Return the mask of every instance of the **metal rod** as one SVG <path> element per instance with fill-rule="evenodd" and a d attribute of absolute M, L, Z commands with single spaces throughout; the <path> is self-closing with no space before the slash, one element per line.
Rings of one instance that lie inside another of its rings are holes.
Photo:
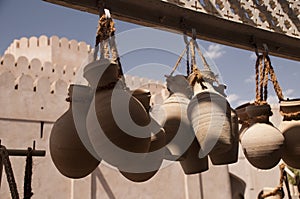
<path fill-rule="evenodd" d="M 27 156 L 28 152 L 28 150 L 16 149 L 7 149 L 9 156 Z M 32 150 L 32 156 L 44 157 L 46 155 L 46 151 L 44 150 Z"/>

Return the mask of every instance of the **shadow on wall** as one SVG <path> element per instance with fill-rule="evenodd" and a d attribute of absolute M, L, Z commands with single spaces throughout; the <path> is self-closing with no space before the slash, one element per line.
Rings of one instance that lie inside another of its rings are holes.
<path fill-rule="evenodd" d="M 246 183 L 240 178 L 231 173 L 230 172 L 231 189 L 232 195 L 232 199 L 244 199 L 244 195 L 246 187 Z"/>

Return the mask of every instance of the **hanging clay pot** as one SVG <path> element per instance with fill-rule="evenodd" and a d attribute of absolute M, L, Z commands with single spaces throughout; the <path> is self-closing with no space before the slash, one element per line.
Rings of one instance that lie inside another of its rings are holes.
<path fill-rule="evenodd" d="M 280 101 L 280 109 L 281 113 L 284 118 L 279 127 L 285 139 L 285 146 L 283 149 L 283 153 L 282 158 L 285 163 L 291 167 L 298 169 L 300 169 L 300 99 L 296 99 L 292 100 Z"/>
<path fill-rule="evenodd" d="M 243 150 L 246 157 L 249 162 L 255 167 L 261 169 L 270 169 L 277 165 L 281 158 L 282 153 L 282 149 L 284 142 L 284 138 L 279 130 L 270 123 L 269 118 L 272 114 L 270 106 L 267 104 L 252 104 L 248 103 L 235 109 L 240 119 L 244 126 L 240 135 L 240 139 Z"/>
<path fill-rule="evenodd" d="M 232 131 L 233 142 L 232 147 L 228 152 L 217 154 L 211 154 L 210 157 L 211 160 L 214 165 L 218 165 L 231 164 L 236 163 L 238 160 L 239 142 L 239 127 L 238 118 L 235 110 L 233 109 L 231 109 L 231 122 L 232 128 L 231 133 Z"/>
<path fill-rule="evenodd" d="M 155 122 L 157 121 L 152 120 L 150 126 L 151 131 L 156 134 L 151 135 L 151 139 L 150 148 L 148 152 L 145 157 L 139 160 L 136 159 L 132 161 L 132 167 L 138 167 L 135 172 L 128 172 L 120 170 L 120 173 L 126 178 L 131 181 L 136 182 L 144 182 L 152 178 L 158 171 L 163 161 L 165 153 L 165 148 L 166 140 L 165 131 Z M 150 106 L 150 101 L 151 95 L 149 90 L 143 89 L 137 89 L 132 91 L 132 95 L 142 103 L 144 107 L 149 114 Z M 139 171 L 146 171 L 148 172 L 138 172 Z"/>
<path fill-rule="evenodd" d="M 86 146 L 90 145 L 89 140 L 85 140 L 84 145 L 79 135 L 80 134 L 84 136 L 87 135 L 86 122 L 86 116 L 89 108 L 90 102 L 90 88 L 85 86 L 75 85 L 71 85 L 69 89 L 69 93 L 70 105 L 69 109 L 56 121 L 52 129 L 50 137 L 50 152 L 52 160 L 57 169 L 65 176 L 71 178 L 82 178 L 90 174 L 100 163 L 101 159 L 96 159 L 86 148 Z M 81 113 L 79 117 L 75 122 L 74 117 L 74 111 Z M 76 86 L 76 94 L 72 95 L 73 91 Z"/>
<path fill-rule="evenodd" d="M 163 161 L 164 153 L 165 139 L 166 138 L 164 130 L 162 128 L 162 130 L 154 135 L 151 136 L 151 141 L 150 148 L 148 153 L 145 157 L 140 164 L 135 162 L 139 167 L 144 166 L 144 168 L 138 168 L 137 171 L 140 170 L 146 170 L 144 171 L 150 170 L 147 172 L 138 172 L 132 173 L 134 172 L 128 172 L 120 171 L 121 174 L 126 178 L 131 181 L 136 182 L 144 182 L 152 178 L 158 171 Z"/>
<path fill-rule="evenodd" d="M 93 146 L 98 155 L 107 162 L 115 166 L 119 167 L 128 162 L 128 157 L 133 153 L 145 153 L 149 150 L 151 139 L 151 132 L 147 125 L 150 123 L 150 118 L 143 105 L 124 88 L 124 83 L 120 80 L 119 82 L 119 67 L 116 63 L 106 59 L 101 59 L 87 65 L 84 70 L 84 75 L 92 87 L 96 92 L 91 104 L 87 119 L 88 133 Z"/>
<path fill-rule="evenodd" d="M 204 153 L 214 156 L 220 154 L 227 152 L 232 149 L 233 138 L 231 129 L 231 110 L 230 106 L 225 97 L 215 90 L 213 83 L 212 78 L 205 78 L 203 82 L 195 82 L 193 86 L 194 92 L 194 96 L 190 102 L 188 106 L 188 117 L 191 122 L 198 141 Z M 202 74 L 206 76 L 212 76 L 212 72 L 208 71 L 201 71 Z M 193 82 L 193 74 L 191 74 L 189 78 L 190 82 Z"/>
<path fill-rule="evenodd" d="M 183 170 L 185 174 L 189 175 L 194 174 L 201 173 L 208 170 L 209 169 L 208 162 L 208 157 L 206 156 L 202 158 L 199 157 L 199 153 L 201 148 L 196 138 L 195 138 L 186 152 L 185 151 L 184 158 L 185 156 L 184 160 L 181 160 L 180 163 Z"/>
<path fill-rule="evenodd" d="M 186 79 L 183 75 L 177 75 L 175 76 L 170 76 L 166 79 L 169 92 L 171 93 L 169 97 L 164 101 L 163 105 L 154 107 L 151 112 L 152 117 L 163 127 L 166 133 L 166 146 L 167 150 L 165 159 L 176 161 L 177 160 L 182 160 L 185 158 L 183 156 L 193 141 L 195 136 L 191 128 L 191 126 L 187 116 L 187 107 L 189 102 L 189 98 L 192 94 L 192 91 Z"/>

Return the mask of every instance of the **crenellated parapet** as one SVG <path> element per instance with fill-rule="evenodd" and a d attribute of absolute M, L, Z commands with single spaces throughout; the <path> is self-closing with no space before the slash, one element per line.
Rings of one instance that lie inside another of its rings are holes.
<path fill-rule="evenodd" d="M 27 38 L 23 37 L 19 39 L 14 40 L 12 44 L 9 46 L 5 52 L 5 54 L 13 54 L 17 60 L 20 56 L 25 56 L 29 61 L 35 58 L 41 60 L 42 64 L 46 62 L 51 62 L 57 64 L 61 66 L 68 65 L 72 66 L 74 68 L 79 68 L 81 65 L 86 63 L 90 54 L 92 50 L 91 47 L 84 42 L 79 42 L 75 40 L 69 40 L 66 38 L 61 38 L 54 36 L 48 37 L 43 35 L 38 38 L 33 36 L 34 37 Z"/>
<path fill-rule="evenodd" d="M 4 71 L 8 71 L 12 73 L 15 77 L 22 75 L 22 74 L 29 75 L 35 80 L 35 79 L 40 77 L 44 77 L 48 78 L 51 83 L 56 80 L 61 79 L 69 84 L 69 83 L 73 82 L 76 77 L 77 69 L 78 68 L 75 68 L 71 65 L 60 65 L 56 63 L 54 64 L 51 62 L 43 62 L 40 60 L 36 58 L 30 60 L 26 57 L 25 56 L 21 56 L 17 58 L 13 55 L 11 54 L 6 54 L 1 58 L 0 65 L 0 72 Z"/>

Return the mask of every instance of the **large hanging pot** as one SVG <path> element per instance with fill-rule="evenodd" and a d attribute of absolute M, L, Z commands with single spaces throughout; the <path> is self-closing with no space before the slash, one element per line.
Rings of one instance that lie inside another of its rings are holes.
<path fill-rule="evenodd" d="M 267 103 L 261 104 L 252 104 L 248 103 L 236 108 L 236 110 L 242 124 L 242 128 L 240 134 L 240 138 L 241 144 L 243 148 L 244 153 L 248 161 L 255 167 L 261 169 L 270 169 L 278 164 L 281 158 L 282 153 L 282 149 L 284 142 L 284 138 L 279 130 L 270 123 L 269 118 L 272 114 L 271 107 Z"/>
<path fill-rule="evenodd" d="M 83 144 L 80 134 L 81 135 L 86 138 L 87 134 L 86 123 L 86 116 L 89 108 L 90 102 L 90 88 L 85 86 L 75 85 L 71 85 L 69 89 L 69 96 L 70 106 L 68 110 L 56 121 L 51 131 L 50 140 L 50 152 L 52 160 L 57 169 L 65 176 L 71 178 L 82 178 L 90 174 L 99 164 L 101 160 L 100 158 L 96 158 L 86 148 L 86 146 L 90 146 L 91 144 L 89 140 L 85 139 Z M 76 92 L 73 96 L 73 90 L 76 90 Z M 75 121 L 74 117 L 77 117 Z"/>
<path fill-rule="evenodd" d="M 170 92 L 170 96 L 164 101 L 163 105 L 158 107 L 154 107 L 151 112 L 152 117 L 164 128 L 166 135 L 166 146 L 167 150 L 165 159 L 171 160 L 175 161 L 184 159 L 183 155 L 184 155 L 187 150 L 194 139 L 194 134 L 190 126 L 191 126 L 187 116 L 187 108 L 192 91 L 186 79 L 183 75 L 178 75 L 174 76 L 168 76 L 166 80 L 168 89 Z"/>
<path fill-rule="evenodd" d="M 295 99 L 293 100 L 285 100 L 280 102 L 280 111 L 283 117 L 283 120 L 280 125 L 279 128 L 283 134 L 286 143 L 284 148 L 283 149 L 283 153 L 282 158 L 285 163 L 291 167 L 298 169 L 300 169 L 300 99 Z"/>
<path fill-rule="evenodd" d="M 185 153 L 184 156 L 185 157 L 184 159 L 180 161 L 181 166 L 185 174 L 190 175 L 194 174 L 201 173 L 208 170 L 209 169 L 208 160 L 208 156 L 201 157 L 199 153 L 201 148 L 196 138 L 195 138 L 188 149 Z"/>
<path fill-rule="evenodd" d="M 136 182 L 144 182 L 152 178 L 158 171 L 163 161 L 165 153 L 165 148 L 166 140 L 165 131 L 153 120 L 151 120 L 150 128 L 152 132 L 151 139 L 150 147 L 148 152 L 144 158 L 132 160 L 130 165 L 127 166 L 136 167 L 135 172 L 127 172 L 126 173 L 126 169 L 122 168 L 120 172 L 124 177 L 131 181 Z M 138 99 L 143 105 L 147 112 L 149 113 L 150 107 L 150 101 L 151 95 L 149 90 L 143 89 L 137 89 L 132 91 L 132 95 Z M 135 170 L 133 169 L 131 168 L 131 170 Z"/>
<path fill-rule="evenodd" d="M 114 62 L 107 59 L 101 59 L 87 65 L 84 70 L 84 76 L 96 92 L 91 104 L 91 106 L 87 117 L 88 133 L 93 146 L 98 155 L 106 161 L 114 166 L 121 167 L 125 165 L 128 161 L 128 156 L 134 153 L 145 153 L 149 150 L 151 139 L 151 131 L 147 125 L 150 123 L 150 118 L 144 107 L 136 98 L 132 96 L 130 92 L 124 88 L 124 82 L 119 81 L 119 65 Z"/>
<path fill-rule="evenodd" d="M 211 160 L 214 165 L 218 165 L 231 164 L 236 163 L 238 160 L 239 142 L 239 128 L 238 117 L 235 110 L 233 108 L 231 111 L 231 126 L 232 130 L 231 131 L 233 139 L 232 147 L 228 152 L 217 154 L 211 154 L 210 157 Z"/>
<path fill-rule="evenodd" d="M 208 77 L 201 80 L 197 78 L 197 77 L 200 72 L 197 68 L 189 77 L 190 82 L 194 89 L 194 96 L 190 102 L 188 106 L 188 116 L 190 120 L 198 141 L 204 153 L 208 154 L 213 157 L 222 154 L 231 150 L 233 141 L 231 118 L 231 110 L 230 106 L 225 97 L 215 90 L 212 79 L 213 75 L 211 71 L 201 71 L 201 75 Z"/>

